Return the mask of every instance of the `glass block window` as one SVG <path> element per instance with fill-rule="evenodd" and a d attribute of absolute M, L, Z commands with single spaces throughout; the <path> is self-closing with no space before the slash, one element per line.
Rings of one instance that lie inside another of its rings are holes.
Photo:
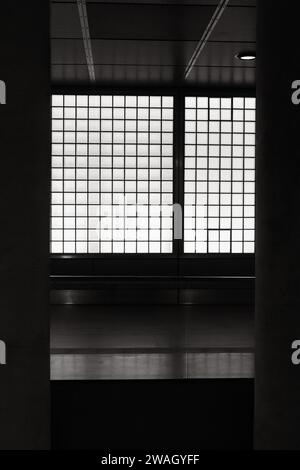
<path fill-rule="evenodd" d="M 51 253 L 65 254 L 70 253 L 82 254 L 123 253 L 171 253 L 173 249 L 173 101 L 172 96 L 121 96 L 53 95 L 52 100 L 52 204 L 51 227 Z"/>
<path fill-rule="evenodd" d="M 185 193 L 184 210 L 184 253 L 254 253 L 255 249 L 255 134 L 256 102 L 255 98 L 227 98 L 185 97 L 185 122 L 184 189 Z"/>

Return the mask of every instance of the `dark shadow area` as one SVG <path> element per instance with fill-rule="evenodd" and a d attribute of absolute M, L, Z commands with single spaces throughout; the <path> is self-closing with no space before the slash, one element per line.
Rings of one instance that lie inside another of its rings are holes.
<path fill-rule="evenodd" d="M 91 382 L 73 381 L 52 382 L 52 444 L 54 450 L 90 449 L 99 450 L 159 449 L 168 450 L 190 449 L 197 450 L 252 450 L 254 380 L 199 380 L 177 381 L 141 381 L 95 381 Z"/>

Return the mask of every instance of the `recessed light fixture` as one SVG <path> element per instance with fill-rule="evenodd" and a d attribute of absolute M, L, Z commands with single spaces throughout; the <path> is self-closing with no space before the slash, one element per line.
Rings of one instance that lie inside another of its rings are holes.
<path fill-rule="evenodd" d="M 252 61 L 256 59 L 256 53 L 247 51 L 249 52 L 242 52 L 238 53 L 235 57 L 240 60 L 245 61 Z"/>

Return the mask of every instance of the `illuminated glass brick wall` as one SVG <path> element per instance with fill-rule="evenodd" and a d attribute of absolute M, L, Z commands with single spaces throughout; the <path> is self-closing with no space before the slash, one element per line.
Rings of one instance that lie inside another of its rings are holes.
<path fill-rule="evenodd" d="M 185 105 L 184 198 L 184 253 L 200 254 L 213 253 L 233 253 L 243 254 L 255 252 L 255 126 L 256 102 L 255 98 L 227 98 L 185 97 Z"/>
<path fill-rule="evenodd" d="M 67 254 L 138 253 L 171 253 L 173 249 L 173 216 L 172 212 L 173 196 L 173 96 L 124 96 L 52 95 L 52 178 L 51 253 Z"/>

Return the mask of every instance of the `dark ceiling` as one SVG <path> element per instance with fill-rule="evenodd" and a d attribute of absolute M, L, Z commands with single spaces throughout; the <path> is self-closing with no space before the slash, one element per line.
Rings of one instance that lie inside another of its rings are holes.
<path fill-rule="evenodd" d="M 177 85 L 215 87 L 255 87 L 255 62 L 242 62 L 235 58 L 236 53 L 244 50 L 255 51 L 256 31 L 256 0 L 231 0 L 225 10 L 191 72 L 188 79 L 184 80 L 184 72 L 189 61 L 219 2 L 215 0 L 125 0 L 114 1 L 91 0 L 86 2 L 96 81 L 96 85 L 158 85 L 162 86 Z M 91 83 L 87 65 L 77 1 L 56 1 L 51 1 L 52 11 L 52 24 L 51 28 L 52 46 L 52 81 L 54 85 L 83 85 Z"/>

